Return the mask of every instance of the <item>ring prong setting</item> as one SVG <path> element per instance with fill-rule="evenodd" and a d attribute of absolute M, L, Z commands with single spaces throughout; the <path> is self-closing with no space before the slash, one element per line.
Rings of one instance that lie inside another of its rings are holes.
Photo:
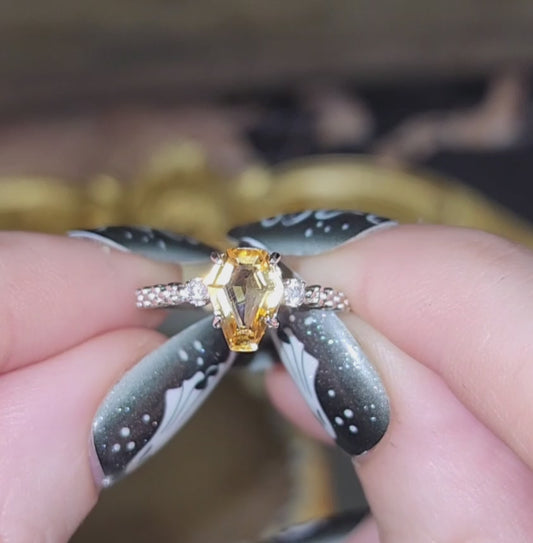
<path fill-rule="evenodd" d="M 269 261 L 271 265 L 276 265 L 280 262 L 281 258 L 281 254 L 277 252 L 271 252 L 269 256 Z"/>
<path fill-rule="evenodd" d="M 265 320 L 265 322 L 268 328 L 275 329 L 279 328 L 279 326 L 280 324 L 278 318 L 274 316 L 272 317 L 267 317 Z"/>
<path fill-rule="evenodd" d="M 222 254 L 216 251 L 212 251 L 210 255 L 210 260 L 215 264 L 219 264 L 219 265 L 223 263 L 224 258 Z"/>

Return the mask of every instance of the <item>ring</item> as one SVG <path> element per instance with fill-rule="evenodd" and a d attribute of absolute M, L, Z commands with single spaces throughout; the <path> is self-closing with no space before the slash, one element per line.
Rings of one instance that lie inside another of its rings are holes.
<path fill-rule="evenodd" d="M 137 290 L 137 307 L 146 309 L 175 307 L 185 304 L 201 307 L 211 304 L 213 308 L 213 327 L 221 328 L 230 349 L 239 352 L 252 352 L 257 350 L 259 343 L 268 328 L 276 328 L 280 325 L 276 315 L 281 306 L 303 310 L 318 309 L 340 311 L 350 311 L 349 304 L 344 293 L 335 289 L 318 285 L 307 286 L 304 281 L 296 277 L 283 278 L 282 270 L 279 264 L 282 256 L 278 253 L 269 253 L 262 249 L 242 247 L 228 249 L 225 253 L 214 252 L 210 255 L 214 265 L 204 277 L 196 277 L 184 283 L 178 282 L 143 287 Z"/>

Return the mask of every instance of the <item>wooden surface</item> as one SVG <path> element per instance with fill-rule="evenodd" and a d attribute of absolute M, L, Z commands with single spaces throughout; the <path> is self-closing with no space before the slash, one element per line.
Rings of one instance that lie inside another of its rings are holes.
<path fill-rule="evenodd" d="M 7 0 L 0 3 L 0 113 L 6 114 L 46 105 L 91 104 L 126 96 L 170 100 L 179 95 L 209 94 L 291 83 L 322 77 L 350 77 L 355 79 L 390 78 L 408 74 L 438 74 L 489 71 L 502 65 L 530 63 L 533 57 L 533 3 L 526 0 L 449 0 L 445 2 L 371 0 L 305 0 L 257 2 L 246 0 L 208 1 L 94 0 L 79 2 L 64 0 L 25 0 L 17 2 Z"/>

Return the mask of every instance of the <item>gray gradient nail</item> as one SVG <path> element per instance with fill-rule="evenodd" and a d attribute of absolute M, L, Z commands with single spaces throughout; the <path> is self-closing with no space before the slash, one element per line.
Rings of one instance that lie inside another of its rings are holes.
<path fill-rule="evenodd" d="M 357 342 L 336 314 L 318 310 L 305 311 L 282 308 L 277 315 L 281 325 L 270 334 L 286 367 L 312 411 L 330 436 L 350 455 L 359 455 L 369 450 L 381 440 L 389 424 L 390 412 L 388 397 L 379 376 Z M 238 242 L 285 254 L 300 255 L 311 255 L 330 250 L 348 241 L 382 228 L 394 225 L 393 221 L 360 212 L 321 210 L 279 216 L 233 229 L 228 234 Z M 292 271 L 284 265 L 284 276 L 290 276 Z"/>
<path fill-rule="evenodd" d="M 214 249 L 190 237 L 179 235 L 171 232 L 144 227 L 122 226 L 113 226 L 89 230 L 75 230 L 68 233 L 70 237 L 77 238 L 90 239 L 122 251 L 130 251 L 152 259 L 167 262 L 179 263 L 195 262 L 204 260 L 209 262 L 209 256 Z"/>
<path fill-rule="evenodd" d="M 374 447 L 380 440 L 388 427 L 390 414 L 388 398 L 379 376 L 355 339 L 336 314 L 326 311 L 314 310 L 305 312 L 282 309 L 279 314 L 280 327 L 271 334 L 284 364 L 316 417 L 339 446 L 351 455 L 359 455 Z"/>
<path fill-rule="evenodd" d="M 280 215 L 257 222 L 233 228 L 228 235 L 238 241 L 247 243 L 251 245 L 277 251 L 283 255 L 305 256 L 318 254 L 333 249 L 346 242 L 379 229 L 396 225 L 394 221 L 371 214 L 355 211 L 327 210 L 316 210 L 297 213 Z"/>
<path fill-rule="evenodd" d="M 100 485 L 108 486 L 135 469 L 162 447 L 189 419 L 209 395 L 224 374 L 231 366 L 236 354 L 230 352 L 221 332 L 213 329 L 211 315 L 185 329 L 143 359 L 120 380 L 109 393 L 99 408 L 93 422 L 92 439 L 92 465 L 95 478 Z"/>
<path fill-rule="evenodd" d="M 340 543 L 345 542 L 350 533 L 369 513 L 369 509 L 365 507 L 361 509 L 334 515 L 324 519 L 314 520 L 293 526 L 267 540 L 261 540 L 261 543 Z"/>

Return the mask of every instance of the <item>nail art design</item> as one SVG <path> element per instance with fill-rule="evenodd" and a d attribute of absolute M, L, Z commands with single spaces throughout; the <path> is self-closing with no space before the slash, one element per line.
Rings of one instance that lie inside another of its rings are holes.
<path fill-rule="evenodd" d="M 261 543 L 343 543 L 353 530 L 369 513 L 369 509 L 366 507 L 361 509 L 334 515 L 323 519 L 315 520 L 300 524 L 290 527 L 273 537 L 266 540 L 261 540 Z"/>
<path fill-rule="evenodd" d="M 284 309 L 277 315 L 281 325 L 272 336 L 284 364 L 318 420 L 338 445 L 351 455 L 358 455 L 367 451 L 377 444 L 386 431 L 389 420 L 389 406 L 387 396 L 378 374 L 370 363 L 357 342 L 337 316 L 329 312 L 316 310 L 305 312 L 297 312 Z"/>
<path fill-rule="evenodd" d="M 211 253 L 214 249 L 190 237 L 180 235 L 167 231 L 153 229 L 145 227 L 116 226 L 86 230 L 76 230 L 68 232 L 70 237 L 77 238 L 90 239 L 111 247 L 117 250 L 130 251 L 155 260 L 177 263 L 195 262 L 204 260 L 208 261 Z"/>
<path fill-rule="evenodd" d="M 348 241 L 379 229 L 396 225 L 394 221 L 371 214 L 355 211 L 325 210 L 316 210 L 290 214 L 284 214 L 265 219 L 261 221 L 233 228 L 228 235 L 238 241 L 248 243 L 253 246 L 276 251 L 284 255 L 306 256 L 318 254 L 332 249 Z"/>
<path fill-rule="evenodd" d="M 221 332 L 213 329 L 210 316 L 182 331 L 143 359 L 124 376 L 109 393 L 101 405 L 94 419 L 92 440 L 93 448 L 92 464 L 96 480 L 103 486 L 108 486 L 135 469 L 162 447 L 187 421 L 207 398 L 221 378 L 233 363 L 235 353 L 230 352 Z"/>
<path fill-rule="evenodd" d="M 271 330 L 270 334 L 283 362 L 311 409 L 326 431 L 350 455 L 359 455 L 369 450 L 381 440 L 389 424 L 390 412 L 388 397 L 379 376 L 353 336 L 349 332 L 336 314 L 318 310 L 303 312 L 285 308 L 278 313 L 279 326 L 278 330 Z M 386 219 L 358 212 L 332 211 L 322 210 L 283 215 L 233 229 L 229 234 L 239 242 L 273 251 L 301 255 L 313 254 L 329 250 L 354 238 L 395 223 Z M 318 232 L 314 240 L 310 240 Z M 286 273 L 291 273 L 287 267 Z"/>

